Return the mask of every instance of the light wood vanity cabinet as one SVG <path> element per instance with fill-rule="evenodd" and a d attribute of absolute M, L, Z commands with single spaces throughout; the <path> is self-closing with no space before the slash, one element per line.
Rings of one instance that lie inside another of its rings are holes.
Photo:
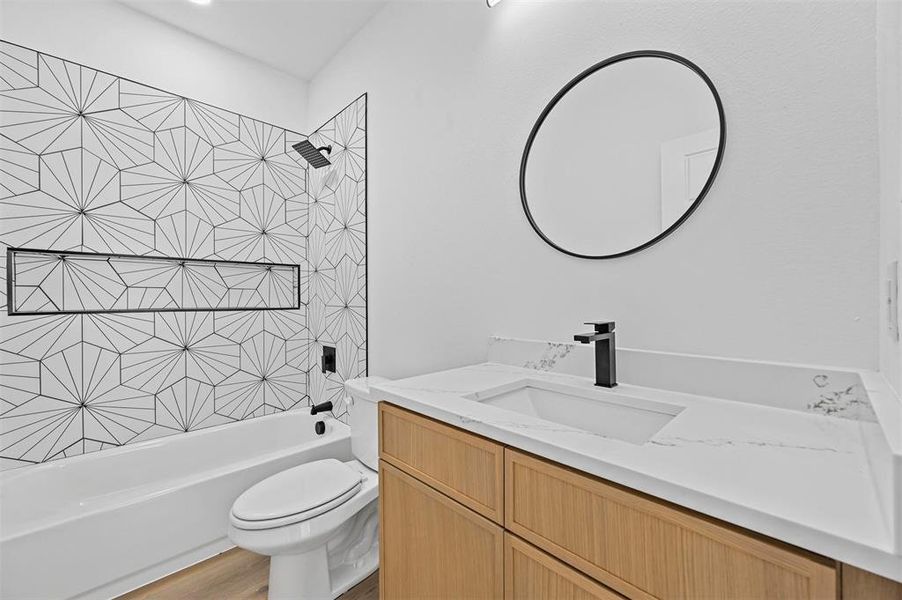
<path fill-rule="evenodd" d="M 622 596 L 562 563 L 539 549 L 507 532 L 504 536 L 505 551 L 504 574 L 505 579 L 504 592 L 505 600 L 556 599 L 587 600 L 624 600 Z"/>
<path fill-rule="evenodd" d="M 842 600 L 902 600 L 902 584 L 866 571 L 856 568 L 846 564 L 842 564 Z"/>
<path fill-rule="evenodd" d="M 501 598 L 503 594 L 503 529 L 499 526 L 383 460 L 380 465 L 380 519 L 383 532 L 380 548 L 380 597 L 385 598 L 431 599 L 468 598 Z"/>
<path fill-rule="evenodd" d="M 503 446 L 463 431 L 382 402 L 380 406 L 380 458 L 405 471 L 467 507 L 499 524 L 503 524 Z"/>
<path fill-rule="evenodd" d="M 382 600 L 504 598 L 508 600 L 557 599 L 579 600 L 668 599 L 720 599 L 862 600 L 872 587 L 891 582 L 857 570 L 840 583 L 839 566 L 833 561 L 531 455 L 383 402 L 380 406 L 380 596 Z"/>
<path fill-rule="evenodd" d="M 819 557 L 718 523 L 591 476 L 509 449 L 506 453 L 505 527 L 510 531 L 630 598 L 766 598 L 807 599 L 836 598 L 837 577 L 835 564 Z"/>

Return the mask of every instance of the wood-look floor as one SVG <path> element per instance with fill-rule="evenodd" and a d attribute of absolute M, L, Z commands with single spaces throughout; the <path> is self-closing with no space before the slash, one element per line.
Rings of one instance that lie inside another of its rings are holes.
<path fill-rule="evenodd" d="M 267 600 L 269 558 L 237 548 L 226 552 L 121 596 L 119 600 Z M 341 596 L 341 600 L 378 600 L 378 575 L 378 571 Z"/>

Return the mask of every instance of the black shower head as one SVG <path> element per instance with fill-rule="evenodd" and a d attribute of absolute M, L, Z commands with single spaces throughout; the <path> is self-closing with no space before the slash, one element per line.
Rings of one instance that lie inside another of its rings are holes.
<path fill-rule="evenodd" d="M 292 145 L 292 148 L 296 150 L 313 168 L 317 169 L 332 164 L 321 152 L 325 150 L 328 155 L 333 150 L 331 145 L 318 148 L 314 147 L 310 140 L 305 140 Z"/>

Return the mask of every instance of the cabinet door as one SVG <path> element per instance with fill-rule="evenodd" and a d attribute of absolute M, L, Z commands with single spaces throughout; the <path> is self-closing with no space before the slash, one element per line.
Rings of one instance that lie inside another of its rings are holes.
<path fill-rule="evenodd" d="M 842 600 L 902 600 L 902 583 L 897 582 L 845 564 L 842 567 Z"/>
<path fill-rule="evenodd" d="M 836 600 L 837 594 L 835 564 L 821 557 L 744 531 L 590 476 L 508 449 L 506 453 L 506 529 L 622 594 L 634 599 L 803 600 Z"/>
<path fill-rule="evenodd" d="M 505 600 L 624 600 L 622 596 L 598 583 L 509 533 L 505 533 Z"/>
<path fill-rule="evenodd" d="M 380 458 L 408 473 L 446 495 L 503 526 L 503 446 L 497 443 L 384 402 L 380 402 Z"/>
<path fill-rule="evenodd" d="M 428 599 L 500 599 L 503 595 L 503 529 L 497 525 L 387 463 L 380 460 L 380 596 L 381 600 Z"/>

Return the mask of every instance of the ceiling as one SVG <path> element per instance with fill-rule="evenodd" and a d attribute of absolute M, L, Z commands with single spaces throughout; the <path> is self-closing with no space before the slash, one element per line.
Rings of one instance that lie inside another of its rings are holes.
<path fill-rule="evenodd" d="M 370 20 L 387 2 L 376 0 L 213 0 L 207 5 L 200 5 L 188 0 L 119 0 L 126 5 L 197 36 L 253 58 L 305 80 L 311 79 L 328 60 Z"/>

